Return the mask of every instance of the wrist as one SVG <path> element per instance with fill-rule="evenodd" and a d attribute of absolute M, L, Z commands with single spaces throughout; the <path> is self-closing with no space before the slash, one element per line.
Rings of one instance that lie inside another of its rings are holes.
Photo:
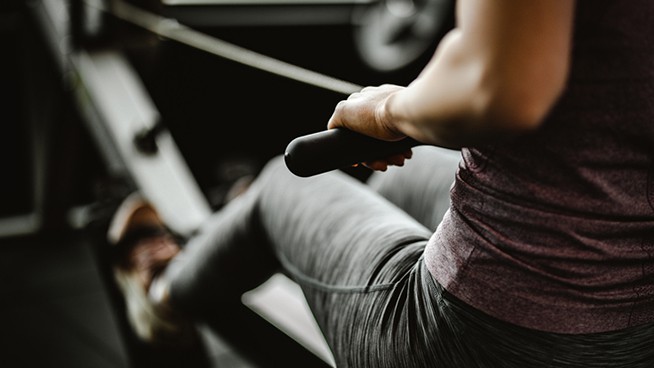
<path fill-rule="evenodd" d="M 406 137 L 406 134 L 402 133 L 397 127 L 398 117 L 396 103 L 396 97 L 399 92 L 395 92 L 388 95 L 377 108 L 375 114 L 376 121 L 381 130 L 385 133 L 389 140 L 397 140 Z"/>

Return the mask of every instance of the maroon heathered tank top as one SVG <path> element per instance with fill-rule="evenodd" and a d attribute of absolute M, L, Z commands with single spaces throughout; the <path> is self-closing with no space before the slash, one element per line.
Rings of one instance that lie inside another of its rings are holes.
<path fill-rule="evenodd" d="M 654 322 L 654 0 L 578 0 L 577 7 L 571 71 L 567 90 L 538 131 L 500 145 L 462 149 L 463 158 L 451 193 L 452 206 L 426 249 L 426 262 L 431 273 L 450 293 L 472 306 L 496 318 L 525 327 L 558 333 L 588 333 L 614 330 Z"/>

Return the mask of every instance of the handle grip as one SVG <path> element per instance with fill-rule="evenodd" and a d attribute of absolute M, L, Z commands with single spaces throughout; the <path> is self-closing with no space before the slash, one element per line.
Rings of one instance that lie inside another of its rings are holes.
<path fill-rule="evenodd" d="M 331 129 L 295 138 L 289 143 L 286 149 L 284 157 L 287 168 L 294 174 L 301 177 L 308 177 L 336 169 L 348 167 L 358 163 L 380 159 L 403 152 L 412 147 L 423 144 L 410 138 L 391 142 L 377 139 L 345 129 Z"/>

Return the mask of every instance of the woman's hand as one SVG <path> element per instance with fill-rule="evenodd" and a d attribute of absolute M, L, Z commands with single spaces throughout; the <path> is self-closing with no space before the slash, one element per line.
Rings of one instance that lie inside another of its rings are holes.
<path fill-rule="evenodd" d="M 397 141 L 407 136 L 394 129 L 386 111 L 386 103 L 389 97 L 395 93 L 404 89 L 404 87 L 388 84 L 377 87 L 367 87 L 358 92 L 352 94 L 345 100 L 338 103 L 333 114 L 328 123 L 327 129 L 340 128 L 345 128 L 377 139 L 389 141 Z"/>
<path fill-rule="evenodd" d="M 380 140 L 395 141 L 405 138 L 404 134 L 394 129 L 386 108 L 386 104 L 390 96 L 405 88 L 400 86 L 387 84 L 377 87 L 367 87 L 349 96 L 347 100 L 342 101 L 337 105 L 333 114 L 328 123 L 328 129 L 339 128 L 345 128 Z M 407 151 L 384 159 L 361 163 L 365 166 L 374 170 L 385 171 L 389 165 L 403 166 L 405 160 L 411 158 L 412 150 Z"/>

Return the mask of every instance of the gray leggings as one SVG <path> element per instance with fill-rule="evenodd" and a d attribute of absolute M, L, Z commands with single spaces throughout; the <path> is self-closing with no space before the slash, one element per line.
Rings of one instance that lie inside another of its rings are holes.
<path fill-rule="evenodd" d="M 431 147 L 418 147 L 405 167 L 374 174 L 366 185 L 338 171 L 309 178 L 298 178 L 289 173 L 280 158 L 271 161 L 246 193 L 215 214 L 202 230 L 187 243 L 183 252 L 166 271 L 172 280 L 171 303 L 192 316 L 210 312 L 216 297 L 236 297 L 260 284 L 281 269 L 299 284 L 335 358 L 338 367 L 374 368 L 427 367 L 654 367 L 654 327 L 650 325 L 611 333 L 587 335 L 560 335 L 525 329 L 496 320 L 458 301 L 433 280 L 422 259 L 424 247 L 449 205 L 449 192 L 459 160 L 458 153 Z"/>

